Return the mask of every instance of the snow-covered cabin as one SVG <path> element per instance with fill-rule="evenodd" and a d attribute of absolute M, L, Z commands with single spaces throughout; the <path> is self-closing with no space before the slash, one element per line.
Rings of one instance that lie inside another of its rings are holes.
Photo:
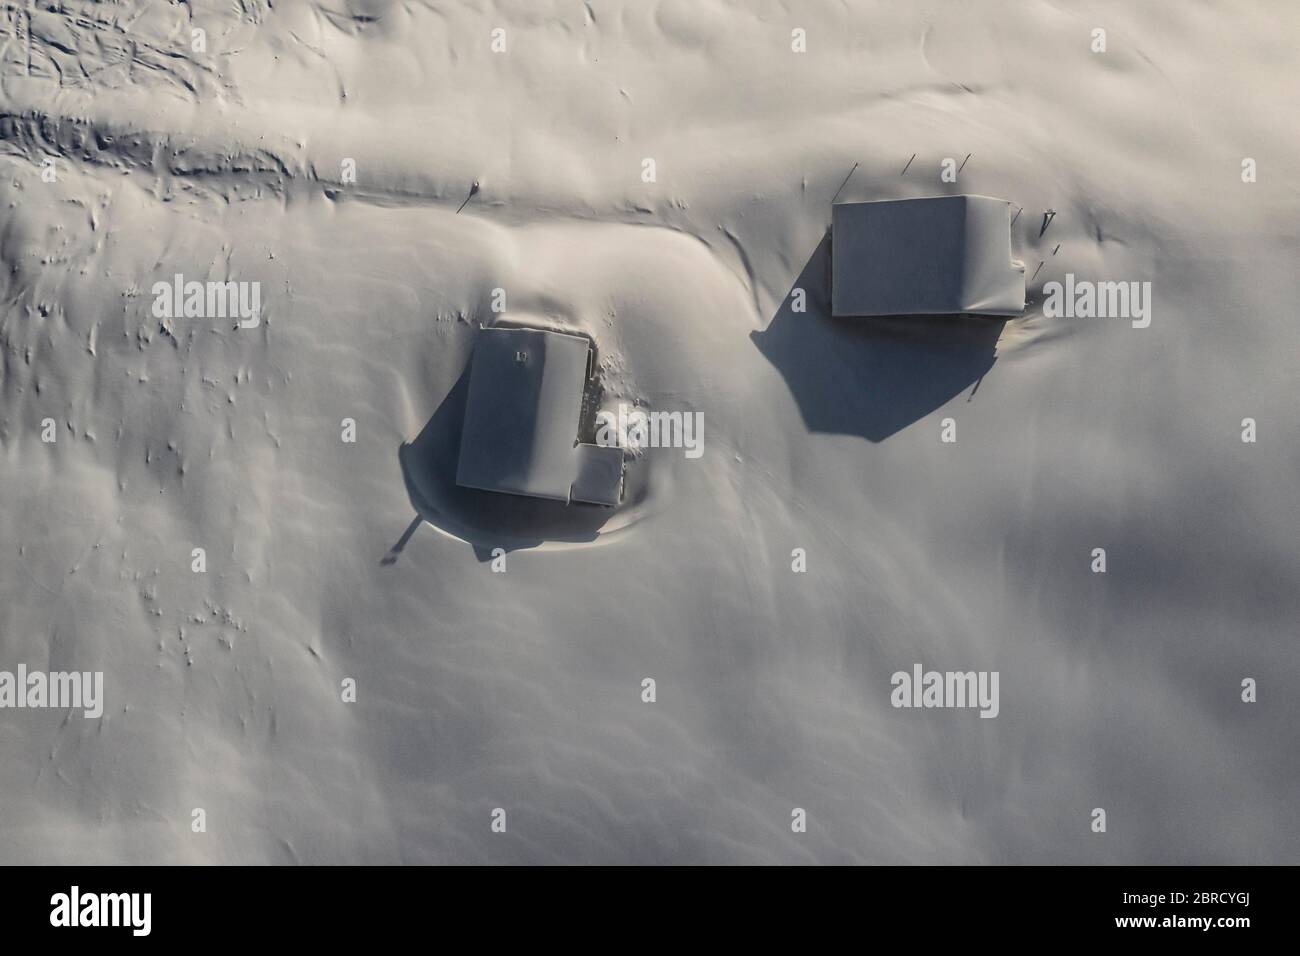
<path fill-rule="evenodd" d="M 832 208 L 832 315 L 838 317 L 969 313 L 978 315 L 1007 316 L 1022 314 L 1025 302 L 1024 265 L 1011 257 L 1009 202 L 975 194 L 942 197 L 834 204 Z"/>
<path fill-rule="evenodd" d="M 579 443 L 577 439 L 585 389 L 591 375 L 592 345 L 586 337 L 566 333 L 524 328 L 484 327 L 476 333 L 456 481 L 465 487 L 572 502 L 615 506 L 621 501 L 624 464 L 622 449 Z"/>

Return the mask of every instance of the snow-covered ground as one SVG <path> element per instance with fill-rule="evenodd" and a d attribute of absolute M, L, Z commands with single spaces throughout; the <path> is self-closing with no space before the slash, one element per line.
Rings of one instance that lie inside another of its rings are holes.
<path fill-rule="evenodd" d="M 104 713 L 0 708 L 0 862 L 1300 863 L 1300 675 L 1298 213 L 1295 51 L 1300 15 L 1294 4 L 747 0 L 147 3 L 70 1 L 5 7 L 0 29 L 0 669 L 104 672 Z M 473 330 L 497 320 L 581 331 L 597 341 L 604 402 L 702 414 L 704 455 L 649 448 L 630 463 L 626 505 L 614 514 L 465 492 L 451 483 Z M 974 193 L 1010 199 L 1031 299 L 1023 319 L 829 320 L 826 234 L 836 193 L 842 201 Z M 891 706 L 891 675 L 913 669 L 999 672 L 999 714 Z M 1044 316 L 1044 285 L 1076 279 L 1150 283 L 1151 322 Z M 259 283 L 260 315 L 157 315 L 155 284 L 184 280 Z"/>

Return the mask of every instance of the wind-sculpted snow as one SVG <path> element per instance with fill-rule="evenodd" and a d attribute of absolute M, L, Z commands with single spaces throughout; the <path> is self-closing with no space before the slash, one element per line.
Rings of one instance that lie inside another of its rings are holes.
<path fill-rule="evenodd" d="M 9 4 L 0 20 L 0 698 L 5 673 L 102 674 L 102 716 L 77 707 L 0 705 L 0 863 L 327 863 L 1296 863 L 1297 474 L 1295 123 L 1282 123 L 1298 25 L 1294 11 L 1194 4 L 1115 5 L 768 2 L 196 3 Z M 622 505 L 583 513 L 454 484 L 467 367 L 477 328 L 497 323 L 579 333 L 596 343 L 597 409 L 701 423 L 699 456 L 668 439 L 629 446 Z M 1012 258 L 1025 263 L 1026 310 L 1015 317 L 831 318 L 831 203 L 969 194 L 1010 200 Z M 965 676 L 997 704 L 955 698 Z"/>

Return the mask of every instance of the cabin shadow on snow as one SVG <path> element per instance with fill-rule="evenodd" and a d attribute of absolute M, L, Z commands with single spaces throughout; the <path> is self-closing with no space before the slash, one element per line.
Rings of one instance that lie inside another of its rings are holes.
<path fill-rule="evenodd" d="M 831 318 L 831 234 L 827 232 L 798 276 L 766 330 L 750 333 L 755 345 L 783 376 L 809 431 L 860 436 L 878 443 L 931 413 L 977 382 L 992 368 L 1004 319 L 961 315 Z M 795 288 L 805 289 L 807 312 L 793 312 Z"/>
<path fill-rule="evenodd" d="M 495 547 L 508 552 L 536 547 L 550 541 L 593 542 L 603 525 L 616 513 L 616 509 L 577 503 L 573 504 L 462 487 L 455 483 L 469 388 L 470 368 L 468 363 L 454 386 L 415 439 L 399 448 L 399 459 L 408 494 L 418 516 L 383 560 L 384 564 L 394 563 L 421 520 L 472 544 L 478 561 L 490 561 Z"/>

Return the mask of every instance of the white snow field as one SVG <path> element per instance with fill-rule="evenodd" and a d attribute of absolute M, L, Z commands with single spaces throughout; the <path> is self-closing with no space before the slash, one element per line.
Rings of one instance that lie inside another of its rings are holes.
<path fill-rule="evenodd" d="M 1297 72 L 1300 8 L 1291 3 L 653 0 L 37 2 L 0 15 L 0 671 L 103 672 L 103 716 L 68 707 L 0 707 L 0 863 L 1300 863 L 1300 590 Z M 654 446 L 629 454 L 623 503 L 616 511 L 465 490 L 454 483 L 469 357 L 477 327 L 498 322 L 576 332 L 596 342 L 602 406 L 700 414 L 703 455 Z M 967 194 L 1012 202 L 1012 254 L 1026 266 L 1024 316 L 830 319 L 830 203 Z M 892 676 L 926 670 L 999 674 L 997 718 L 964 707 L 894 707 Z M 1129 312 L 1103 317 L 1044 303 L 1068 283 L 1125 283 Z"/>

